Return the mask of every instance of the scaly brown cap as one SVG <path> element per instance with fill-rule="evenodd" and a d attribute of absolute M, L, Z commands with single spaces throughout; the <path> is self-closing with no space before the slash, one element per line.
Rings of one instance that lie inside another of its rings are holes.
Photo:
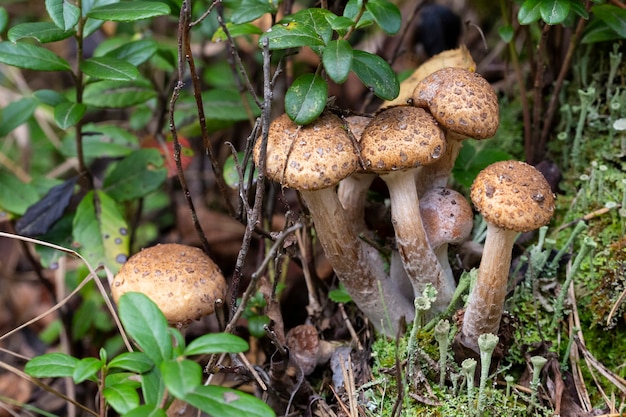
<path fill-rule="evenodd" d="M 184 325 L 203 316 L 214 312 L 216 301 L 226 296 L 227 284 L 217 265 L 199 248 L 178 244 L 160 244 L 142 250 L 129 258 L 115 277 L 110 288 L 116 304 L 122 295 L 128 292 L 141 292 L 150 298 L 161 310 L 170 324 L 177 325 Z"/>
<path fill-rule="evenodd" d="M 419 200 L 420 212 L 425 231 L 430 243 L 431 247 L 435 249 L 444 244 L 454 244 L 459 243 L 466 239 L 470 234 L 473 226 L 473 213 L 470 205 L 463 195 L 456 191 L 451 189 L 440 187 L 429 189 Z"/>
<path fill-rule="evenodd" d="M 555 199 L 550 187 L 543 175 L 532 166 L 520 161 L 501 161 L 490 165 L 479 173 L 471 187 L 471 199 L 477 209 L 484 217 L 486 221 L 504 229 L 525 232 L 531 231 L 549 223 L 554 211 Z"/>
<path fill-rule="evenodd" d="M 444 135 L 434 118 L 423 109 L 410 106 L 398 106 L 386 109 L 376 115 L 365 129 L 361 139 L 361 154 L 368 170 L 381 173 L 397 170 L 405 170 L 429 164 L 438 159 L 445 152 L 446 144 Z"/>
<path fill-rule="evenodd" d="M 493 88 L 481 75 L 462 68 L 449 67 L 436 71 L 422 80 L 416 87 L 413 93 L 413 105 L 428 109 L 441 126 L 451 131 L 476 139 L 484 139 L 494 136 L 499 125 L 499 109 L 497 96 Z"/>
<path fill-rule="evenodd" d="M 284 186 L 300 190 L 312 191 L 332 186 L 358 169 L 359 165 L 358 155 L 346 130 L 340 118 L 332 113 L 325 113 L 313 122 L 305 126 L 298 126 L 285 114 L 281 115 L 272 122 L 269 128 L 266 163 L 266 175 L 272 180 L 280 183 Z M 259 164 L 261 140 L 258 140 L 254 150 L 255 164 Z"/>

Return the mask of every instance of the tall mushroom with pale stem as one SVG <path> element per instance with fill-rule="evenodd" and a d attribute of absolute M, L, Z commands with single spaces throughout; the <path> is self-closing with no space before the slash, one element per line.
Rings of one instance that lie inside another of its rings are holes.
<path fill-rule="evenodd" d="M 424 78 L 416 87 L 413 93 L 412 99 L 415 106 L 428 109 L 444 131 L 448 145 L 445 153 L 434 163 L 424 168 L 418 177 L 418 192 L 422 194 L 432 187 L 445 187 L 465 138 L 484 139 L 494 136 L 499 126 L 499 109 L 497 96 L 491 85 L 480 75 L 462 68 L 449 67 L 441 69 Z"/>
<path fill-rule="evenodd" d="M 268 135 L 266 163 L 266 175 L 272 180 L 299 191 L 311 214 L 316 232 L 325 254 L 339 279 L 343 284 L 355 303 L 372 322 L 378 330 L 383 330 L 389 335 L 394 336 L 401 317 L 410 320 L 413 315 L 413 307 L 409 299 L 402 294 L 384 271 L 383 261 L 378 251 L 358 237 L 338 198 L 335 188 L 339 181 L 354 172 L 358 166 L 358 156 L 340 118 L 331 113 L 325 113 L 309 125 L 299 127 L 284 113 L 271 123 Z M 260 140 L 254 150 L 255 163 L 259 163 L 260 149 Z"/>
<path fill-rule="evenodd" d="M 361 141 L 361 154 L 368 170 L 378 173 L 385 182 L 389 190 L 391 205 L 391 216 L 396 238 L 397 246 L 405 269 L 413 287 L 415 296 L 421 296 L 426 284 L 431 283 L 439 292 L 433 307 L 434 312 L 443 311 L 451 299 L 453 292 L 443 285 L 447 280 L 434 252 L 430 246 L 422 222 L 419 207 L 419 200 L 415 184 L 415 171 L 434 162 L 445 152 L 446 144 L 443 132 L 432 117 L 424 109 L 408 106 L 398 106 L 383 110 L 368 124 L 363 133 Z"/>
<path fill-rule="evenodd" d="M 511 261 L 512 249 L 518 233 L 532 231 L 549 223 L 554 211 L 554 196 L 548 183 L 541 173 L 529 164 L 517 161 L 500 161 L 489 166 L 479 173 L 471 187 L 471 199 L 477 209 L 484 217 L 487 222 L 487 234 L 477 280 L 468 300 L 461 331 L 458 340 L 462 346 L 475 352 L 479 352 L 477 341 L 480 335 L 489 333 L 497 335 L 503 310 Z"/>

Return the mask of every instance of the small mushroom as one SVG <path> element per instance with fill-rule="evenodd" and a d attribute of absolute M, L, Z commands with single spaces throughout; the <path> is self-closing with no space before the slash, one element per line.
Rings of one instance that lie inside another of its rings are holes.
<path fill-rule="evenodd" d="M 518 233 L 531 231 L 549 223 L 554 211 L 554 196 L 549 185 L 541 173 L 529 164 L 517 161 L 500 161 L 489 166 L 479 173 L 471 187 L 471 199 L 476 208 L 484 217 L 487 223 L 487 234 L 476 283 L 470 295 L 465 312 L 459 342 L 466 347 L 478 353 L 477 339 L 480 335 L 489 333 L 497 335 L 502 314 L 506 293 L 513 246 Z"/>
<path fill-rule="evenodd" d="M 218 266 L 199 248 L 178 244 L 160 244 L 144 249 L 130 257 L 114 278 L 111 285 L 112 296 L 116 304 L 122 295 L 128 292 L 141 292 L 150 298 L 161 310 L 169 323 L 179 328 L 183 328 L 192 321 L 213 313 L 216 305 L 226 296 L 227 284 Z"/>
<path fill-rule="evenodd" d="M 449 67 L 441 69 L 424 78 L 416 87 L 413 93 L 413 105 L 423 108 L 428 109 L 444 131 L 448 145 L 446 151 L 435 163 L 430 165 L 421 172 L 418 178 L 418 190 L 420 194 L 433 187 L 445 187 L 461 147 L 464 138 L 485 139 L 494 136 L 499 125 L 499 109 L 497 96 L 493 88 L 481 75 L 462 68 Z"/>
<path fill-rule="evenodd" d="M 331 265 L 355 303 L 379 330 L 383 329 L 393 336 L 401 317 L 411 317 L 412 305 L 386 277 L 383 261 L 378 251 L 358 237 L 338 198 L 335 188 L 340 180 L 353 173 L 358 168 L 358 155 L 339 117 L 331 113 L 325 113 L 309 125 L 299 127 L 284 114 L 272 122 L 268 134 L 266 165 L 266 175 L 272 180 L 299 191 L 310 212 L 318 238 Z M 260 140 L 253 153 L 258 166 L 260 154 Z"/>
<path fill-rule="evenodd" d="M 449 263 L 448 248 L 449 244 L 459 244 L 469 238 L 473 225 L 473 213 L 470 205 L 464 196 L 455 190 L 440 187 L 428 190 L 420 199 L 420 212 L 428 240 L 440 263 L 447 279 L 443 284 L 449 288 L 443 293 L 454 292 L 456 285 L 455 280 Z"/>
<path fill-rule="evenodd" d="M 304 376 L 310 375 L 318 365 L 326 364 L 330 359 L 337 346 L 333 343 L 320 339 L 317 329 L 313 325 L 303 324 L 295 327 L 289 330 L 286 336 L 286 344 L 289 349 L 289 355 L 300 367 Z"/>
<path fill-rule="evenodd" d="M 368 170 L 378 173 L 388 186 L 391 203 L 391 216 L 398 248 L 404 267 L 414 289 L 414 296 L 421 296 L 426 284 L 431 283 L 439 292 L 433 307 L 435 312 L 443 311 L 451 299 L 452 293 L 442 291 L 449 289 L 443 284 L 446 280 L 441 267 L 429 244 L 422 222 L 419 207 L 419 200 L 415 183 L 415 175 L 422 167 L 434 162 L 445 152 L 446 144 L 443 133 L 432 116 L 423 109 L 409 106 L 398 106 L 383 110 L 368 124 L 363 133 L 361 141 L 361 154 Z"/>

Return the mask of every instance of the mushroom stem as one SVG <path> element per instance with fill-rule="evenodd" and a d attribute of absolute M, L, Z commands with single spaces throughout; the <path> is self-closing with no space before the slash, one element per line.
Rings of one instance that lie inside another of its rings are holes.
<path fill-rule="evenodd" d="M 449 178 L 455 164 L 456 159 L 462 147 L 465 136 L 447 130 L 445 134 L 447 144 L 445 152 L 441 156 L 441 157 L 432 163 L 421 168 L 419 174 L 416 178 L 416 182 L 418 193 L 421 196 L 431 189 L 439 187 L 447 187 Z"/>
<path fill-rule="evenodd" d="M 415 179 L 413 170 L 406 171 L 394 171 L 381 176 L 387 185 L 390 194 L 392 223 L 395 231 L 397 244 L 405 269 L 413 287 L 415 296 L 420 296 L 428 283 L 438 290 L 437 300 L 433 303 L 433 313 L 444 311 L 451 299 L 454 288 L 445 285 L 448 281 L 434 252 L 430 246 L 422 222 L 419 206 L 419 199 L 415 185 Z"/>
<path fill-rule="evenodd" d="M 489 333 L 497 335 L 503 310 L 504 302 L 507 290 L 507 285 L 513 246 L 519 232 L 501 228 L 488 222 L 487 234 L 477 280 L 468 300 L 468 305 L 464 315 L 461 337 L 462 344 L 478 352 L 477 340 L 480 335 Z"/>
<path fill-rule="evenodd" d="M 355 303 L 373 323 L 376 329 L 390 336 L 395 335 L 402 317 L 410 321 L 414 315 L 412 303 L 397 287 L 385 272 L 382 258 L 376 249 L 367 244 L 355 234 L 353 226 L 345 212 L 333 187 L 314 191 L 301 191 L 301 195 L 309 209 L 314 222 L 317 235 L 327 257 L 339 279 L 343 284 Z"/>
<path fill-rule="evenodd" d="M 337 192 L 340 202 L 344 209 L 349 222 L 353 224 L 357 233 L 362 233 L 367 231 L 367 227 L 365 221 L 365 207 L 367 199 L 367 194 L 370 187 L 376 176 L 375 174 L 362 172 L 357 172 L 340 181 Z"/>

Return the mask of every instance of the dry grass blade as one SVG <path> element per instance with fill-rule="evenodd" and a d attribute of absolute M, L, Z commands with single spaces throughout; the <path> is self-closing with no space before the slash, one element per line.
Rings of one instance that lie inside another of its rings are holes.
<path fill-rule="evenodd" d="M 572 348 L 570 354 L 570 364 L 572 368 L 572 372 L 577 394 L 582 407 L 586 412 L 590 412 L 592 408 L 590 397 L 585 385 L 580 362 L 579 350 L 572 343 Z M 575 327 L 579 329 L 576 335 L 572 335 L 571 337 L 577 337 L 581 340 L 583 340 L 583 335 L 581 330 L 581 325 L 577 307 L 573 282 L 568 289 L 568 298 L 571 304 L 572 312 L 570 318 L 570 329 Z"/>

